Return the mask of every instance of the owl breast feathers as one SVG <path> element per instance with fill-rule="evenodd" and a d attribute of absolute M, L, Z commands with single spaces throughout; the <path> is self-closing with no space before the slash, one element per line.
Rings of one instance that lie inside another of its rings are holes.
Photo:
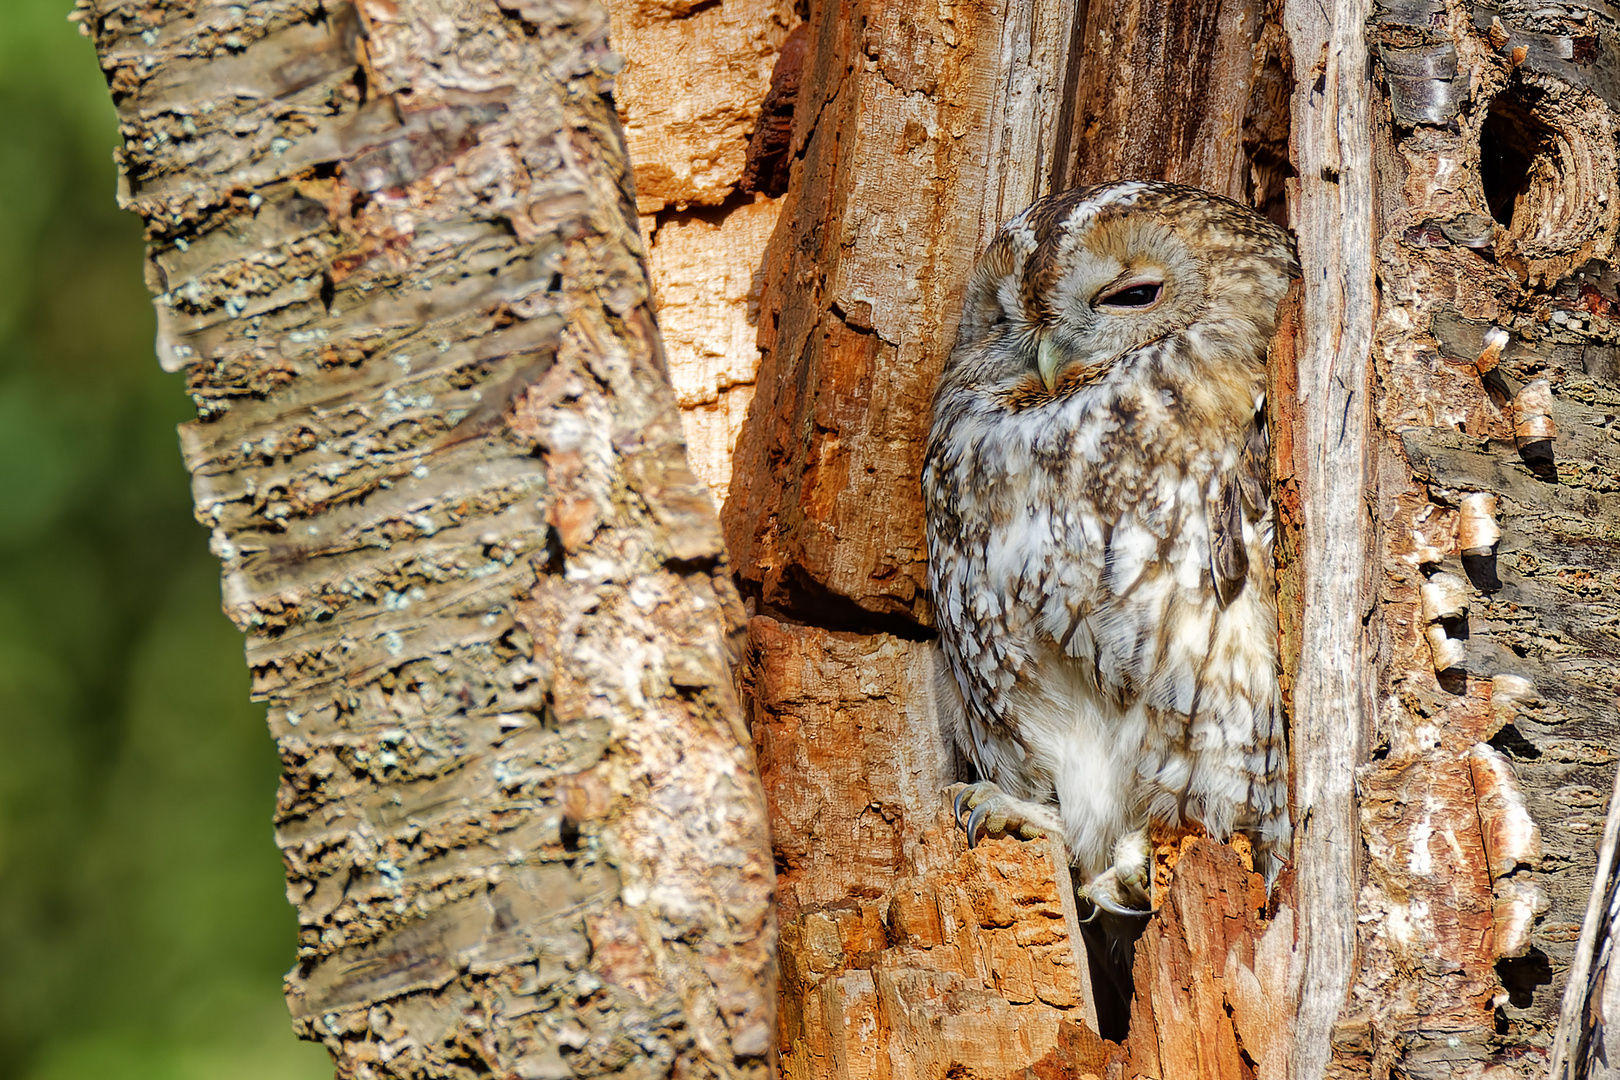
<path fill-rule="evenodd" d="M 958 336 L 936 391 L 923 480 L 932 586 L 943 649 L 960 703 L 955 735 L 982 775 L 1014 799 L 1055 806 L 1072 860 L 1086 881 L 1108 868 L 1117 844 L 1152 821 L 1196 821 L 1220 838 L 1236 828 L 1249 834 L 1268 881 L 1289 838 L 1284 734 L 1278 708 L 1276 608 L 1263 395 L 1266 353 L 1278 305 L 1298 267 L 1287 233 L 1234 202 L 1188 187 L 1123 181 L 1042 199 L 1004 226 L 980 258 L 968 286 Z"/>

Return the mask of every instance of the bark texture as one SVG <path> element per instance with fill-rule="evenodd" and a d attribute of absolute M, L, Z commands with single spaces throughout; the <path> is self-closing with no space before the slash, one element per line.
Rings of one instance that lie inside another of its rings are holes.
<path fill-rule="evenodd" d="M 122 201 L 146 220 L 163 363 L 185 373 L 200 419 L 181 428 L 199 515 L 223 564 L 225 611 L 248 633 L 248 660 L 285 765 L 276 824 L 302 929 L 287 994 L 300 1032 L 329 1046 L 342 1076 L 765 1076 L 774 1021 L 772 878 L 762 801 L 729 668 L 742 616 L 709 497 L 687 465 L 643 271 L 629 170 L 608 93 L 620 59 L 607 48 L 607 12 L 594 2 L 411 0 L 274 0 L 234 7 L 84 0 L 78 14 L 95 38 L 124 127 Z"/>
<path fill-rule="evenodd" d="M 1612 418 L 1619 397 L 1612 265 L 1620 200 L 1614 143 L 1620 87 L 1606 58 L 1619 46 L 1610 8 L 1457 7 L 1428 1 L 1375 8 L 1369 38 L 1380 76 L 1370 229 L 1356 235 L 1377 237 L 1371 440 L 1376 594 L 1370 612 L 1379 675 L 1369 760 L 1357 773 L 1365 867 L 1357 909 L 1358 964 L 1350 1005 L 1334 1030 L 1332 1075 L 1542 1075 L 1589 892 L 1616 758 L 1614 568 L 1620 524 Z"/>
<path fill-rule="evenodd" d="M 970 851 L 942 793 L 954 773 L 954 752 L 941 733 L 934 696 L 938 658 L 933 646 L 890 636 L 841 634 L 760 615 L 751 621 L 744 687 L 770 806 L 783 920 L 781 1044 L 783 1074 L 801 1080 L 867 1077 L 941 1077 L 966 1070 L 987 1080 L 1090 1063 L 1099 1072 L 1108 1052 L 1097 1036 L 1068 869 L 1059 849 L 1048 843 L 988 842 Z"/>

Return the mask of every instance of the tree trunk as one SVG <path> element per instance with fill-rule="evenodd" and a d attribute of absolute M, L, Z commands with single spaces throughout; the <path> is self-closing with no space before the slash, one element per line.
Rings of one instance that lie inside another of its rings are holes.
<path fill-rule="evenodd" d="M 771 874 L 762 802 L 730 670 L 742 615 L 710 500 L 688 467 L 648 297 L 625 154 L 608 94 L 619 59 L 608 50 L 606 10 L 588 0 L 512 0 L 477 8 L 433 0 L 273 0 L 237 7 L 85 0 L 78 15 L 94 36 L 124 128 L 122 201 L 146 220 L 163 364 L 184 372 L 200 417 L 180 433 L 200 517 L 224 566 L 225 610 L 248 633 L 248 660 L 286 768 L 275 821 L 302 930 L 287 995 L 300 1032 L 329 1046 L 342 1076 L 765 1076 L 773 1016 Z"/>
<path fill-rule="evenodd" d="M 1376 644 L 1377 696 L 1368 762 L 1357 775 L 1365 866 L 1357 913 L 1359 969 L 1335 1034 L 1333 1067 L 1347 1075 L 1441 1076 L 1471 1069 L 1542 1075 L 1595 870 L 1595 850 L 1616 761 L 1614 568 L 1620 521 L 1614 478 L 1620 454 L 1607 431 L 1620 396 L 1612 264 L 1620 209 L 1615 140 L 1620 84 L 1607 58 L 1619 45 L 1609 8 L 1457 8 L 1427 2 L 1376 8 L 1368 32 L 1384 91 L 1375 99 L 1371 223 L 1377 274 L 1370 411 L 1374 553 L 1369 628 Z"/>
<path fill-rule="evenodd" d="M 306 933 L 294 1011 L 354 1069 L 509 1067 L 518 1075 L 764 1068 L 766 876 L 722 653 L 733 569 L 751 611 L 739 676 L 768 810 L 782 920 L 779 1066 L 789 1077 L 1539 1076 L 1555 1042 L 1571 1077 L 1589 1075 L 1604 1040 L 1615 846 L 1592 893 L 1614 764 L 1614 451 L 1617 186 L 1612 11 L 1576 8 L 1115 0 L 923 7 L 886 0 L 818 0 L 799 14 L 786 0 L 615 4 L 620 95 L 675 395 L 651 377 L 657 348 L 611 168 L 616 142 L 596 91 L 612 69 L 592 13 L 520 0 L 456 37 L 420 5 L 367 0 L 356 18 L 287 0 L 215 28 L 200 16 L 171 32 L 110 1 L 95 26 L 127 126 L 130 199 L 150 220 L 166 357 L 186 365 L 205 421 L 187 431 L 188 456 L 289 770 L 281 830 Z M 1042 193 L 1122 175 L 1181 180 L 1247 201 L 1295 230 L 1305 273 L 1284 311 L 1270 371 L 1283 647 L 1297 829 L 1292 864 L 1270 899 L 1233 851 L 1189 836 L 1162 839 L 1163 906 L 1139 945 L 1131 1035 L 1123 1047 L 1099 1039 L 1065 861 L 1046 843 L 965 845 L 943 795 L 961 767 L 940 730 L 918 481 L 930 397 L 971 261 L 997 225 Z M 729 568 L 674 447 L 677 403 L 700 478 L 721 501 Z M 203 71 L 231 92 L 206 112 Z"/>
<path fill-rule="evenodd" d="M 783 886 L 783 1061 L 799 1075 L 1023 1075 L 1058 1066 L 1145 1075 L 1423 1075 L 1542 1070 L 1594 862 L 1590 850 L 1615 753 L 1602 702 L 1614 655 L 1603 566 L 1615 536 L 1605 498 L 1614 466 L 1600 411 L 1614 394 L 1605 335 L 1614 285 L 1602 263 L 1613 240 L 1607 70 L 1608 24 L 1591 14 L 1554 27 L 1515 11 L 1446 17 L 1438 3 L 1378 10 L 1363 7 L 1088 4 L 1071 19 L 1028 2 L 985 17 L 959 5 L 946 15 L 875 1 L 811 5 L 782 220 L 765 258 L 759 381 L 723 517 L 744 590 L 755 605 L 746 676 Z M 1074 1033 L 1089 1019 L 1019 990 L 977 938 L 996 921 L 946 918 L 957 883 L 996 896 L 996 881 L 945 878 L 961 847 L 927 793 L 955 778 L 928 714 L 930 633 L 916 484 L 928 390 L 953 334 L 954 300 L 986 231 L 1033 195 L 1121 174 L 1182 180 L 1248 200 L 1295 228 L 1305 273 L 1273 359 L 1273 407 L 1297 848 L 1267 921 L 1225 905 L 1245 895 L 1244 874 L 1210 846 L 1188 849 L 1162 916 L 1143 938 L 1131 1045 L 1116 1052 Z M 1476 362 L 1492 321 L 1516 335 L 1491 377 Z M 919 949 L 906 928 L 919 896 L 946 932 Z M 986 1058 L 976 1014 L 1021 1034 Z M 1550 377 L 1556 469 L 1547 468 L 1543 395 L 1535 377 Z M 1557 590 L 1593 603 L 1570 611 Z M 910 992 L 931 971 L 933 996 Z"/>

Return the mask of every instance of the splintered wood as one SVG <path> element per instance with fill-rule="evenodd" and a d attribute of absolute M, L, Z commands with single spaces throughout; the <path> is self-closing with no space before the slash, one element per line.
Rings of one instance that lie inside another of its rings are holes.
<path fill-rule="evenodd" d="M 761 260 L 775 224 L 780 200 L 741 193 L 749 163 L 750 145 L 782 46 L 797 19 L 791 0 L 726 0 L 725 4 L 651 0 L 611 0 L 613 42 L 625 65 L 616 82 L 616 101 L 634 168 L 638 210 L 668 371 L 676 392 L 690 464 L 708 487 L 717 509 L 726 501 L 732 469 L 732 454 L 752 397 L 761 354 L 757 343 Z"/>
<path fill-rule="evenodd" d="M 757 617 L 751 620 L 743 675 L 762 777 L 766 784 L 779 873 L 782 1000 L 779 1024 L 783 1074 L 798 1079 L 973 1075 L 984 1079 L 1101 1073 L 1112 1050 L 1093 1034 L 1088 976 L 1079 950 L 1074 893 L 1059 844 L 990 839 L 971 850 L 950 815 L 946 793 L 955 765 L 933 703 L 937 659 L 932 646 L 884 635 L 846 635 Z"/>
<path fill-rule="evenodd" d="M 785 928 L 780 953 L 785 1006 L 780 1017 L 783 1075 L 794 1080 L 967 1076 L 995 1080 L 1047 1075 L 1075 1077 L 1104 1074 L 1119 1049 L 1095 1037 L 1085 1017 L 1082 974 L 1072 949 L 1073 907 L 1053 882 L 1067 882 L 1060 849 L 1049 841 L 988 840 L 969 852 L 946 816 L 939 821 L 934 842 L 956 856 L 946 865 L 918 877 L 902 878 L 889 894 L 806 915 Z"/>
<path fill-rule="evenodd" d="M 689 461 L 697 474 L 708 486 L 718 507 L 723 505 L 730 486 L 732 452 L 754 395 L 760 355 L 757 343 L 759 264 L 776 223 L 779 201 L 762 197 L 710 214 L 667 214 L 642 218 L 644 235 L 649 238 L 648 262 L 669 373 L 676 392 Z"/>
<path fill-rule="evenodd" d="M 611 0 L 612 40 L 624 66 L 616 81 L 615 96 L 635 174 L 638 211 L 645 216 L 670 206 L 678 210 L 723 204 L 742 180 L 750 138 L 770 87 L 771 74 L 783 43 L 797 19 L 792 0 Z"/>
<path fill-rule="evenodd" d="M 1294 951 L 1293 914 L 1286 908 L 1272 924 L 1260 917 L 1267 900 L 1263 882 L 1234 850 L 1204 838 L 1180 847 L 1174 877 L 1157 914 L 1138 943 L 1134 970 L 1135 988 L 1125 1076 L 1138 1080 L 1183 1080 L 1269 1080 L 1283 1077 L 1292 1043 L 1291 1020 L 1295 1006 L 1287 975 Z"/>

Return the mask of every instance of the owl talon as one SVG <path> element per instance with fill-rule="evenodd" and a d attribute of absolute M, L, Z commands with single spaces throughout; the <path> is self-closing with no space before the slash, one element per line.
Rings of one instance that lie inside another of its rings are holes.
<path fill-rule="evenodd" d="M 1151 848 L 1147 831 L 1139 830 L 1120 839 L 1115 845 L 1113 865 L 1082 887 L 1078 892 L 1093 905 L 1097 912 L 1105 912 L 1117 918 L 1144 921 L 1153 914 L 1155 907 L 1151 894 L 1150 868 Z"/>
<path fill-rule="evenodd" d="M 1145 920 L 1155 913 L 1153 908 L 1139 909 L 1124 906 L 1101 891 L 1094 892 L 1089 887 L 1081 889 L 1081 895 L 1092 904 L 1095 910 L 1081 922 L 1091 922 L 1099 912 L 1105 912 L 1120 918 Z"/>
<path fill-rule="evenodd" d="M 953 816 L 966 832 L 970 848 L 975 847 L 982 835 L 1006 835 L 1025 840 L 1062 835 L 1062 827 L 1053 808 L 1012 798 L 993 783 L 983 782 L 964 786 L 952 799 Z M 968 811 L 967 818 L 963 818 L 964 810 Z"/>
<path fill-rule="evenodd" d="M 995 804 L 993 800 L 988 800 L 980 804 L 972 810 L 965 826 L 969 848 L 975 847 L 978 839 L 980 829 L 995 810 Z"/>

